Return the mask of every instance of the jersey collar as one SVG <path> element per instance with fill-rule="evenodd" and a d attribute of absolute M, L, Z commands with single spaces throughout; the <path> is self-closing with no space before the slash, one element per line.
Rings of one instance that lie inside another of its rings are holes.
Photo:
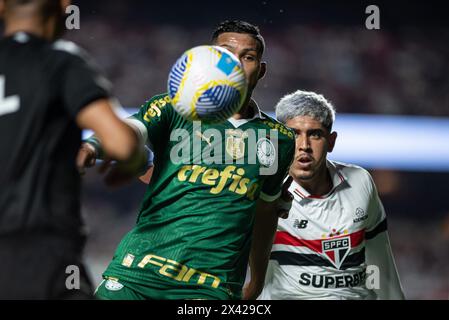
<path fill-rule="evenodd" d="M 334 193 L 335 189 L 348 180 L 346 177 L 336 166 L 334 162 L 327 160 L 327 167 L 331 176 L 332 182 L 333 182 L 333 186 L 330 192 L 325 195 L 321 196 L 313 196 L 307 191 L 299 184 L 293 180 L 291 185 L 288 190 L 294 195 L 295 199 L 301 200 L 304 199 L 324 199 L 328 197 Z"/>
<path fill-rule="evenodd" d="M 259 107 L 258 106 L 257 102 L 255 100 L 251 99 L 250 103 L 250 107 L 252 107 L 254 111 L 254 115 L 252 118 L 244 119 L 235 119 L 231 117 L 227 119 L 235 128 L 237 128 L 244 124 L 245 124 L 252 120 L 257 119 L 265 119 L 265 118 L 262 114 Z"/>

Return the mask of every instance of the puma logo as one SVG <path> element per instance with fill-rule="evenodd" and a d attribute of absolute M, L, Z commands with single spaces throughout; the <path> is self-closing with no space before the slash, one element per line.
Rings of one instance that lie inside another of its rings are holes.
<path fill-rule="evenodd" d="M 213 135 L 212 135 L 208 138 L 201 133 L 200 131 L 196 131 L 196 136 L 197 136 L 207 143 L 210 147 L 212 146 L 211 143 L 211 141 L 210 141 Z"/>

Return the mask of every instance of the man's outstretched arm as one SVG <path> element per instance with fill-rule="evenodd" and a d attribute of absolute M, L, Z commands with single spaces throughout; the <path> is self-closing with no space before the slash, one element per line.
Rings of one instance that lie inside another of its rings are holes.
<path fill-rule="evenodd" d="M 135 175 L 141 172 L 143 167 L 147 161 L 147 153 L 144 151 L 142 139 L 138 132 L 131 126 L 120 119 L 115 113 L 111 104 L 108 99 L 99 99 L 92 102 L 80 111 L 76 118 L 76 122 L 81 128 L 94 130 L 95 134 L 95 138 L 98 142 L 101 141 L 101 150 L 110 158 L 120 161 L 120 171 L 130 175 Z M 83 143 L 77 157 L 77 165 L 79 169 L 93 165 L 98 154 L 98 148 L 90 144 Z"/>
<path fill-rule="evenodd" d="M 265 276 L 270 256 L 271 249 L 273 243 L 278 221 L 277 205 L 277 201 L 269 202 L 259 199 L 257 204 L 253 231 L 249 261 L 250 269 L 250 281 L 244 289 L 242 298 L 245 300 L 250 300 L 257 299 L 261 292 L 264 286 Z"/>

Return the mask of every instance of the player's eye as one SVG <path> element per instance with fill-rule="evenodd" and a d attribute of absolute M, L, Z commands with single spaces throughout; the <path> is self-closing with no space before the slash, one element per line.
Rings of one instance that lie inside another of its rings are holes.
<path fill-rule="evenodd" d="M 294 130 L 295 136 L 296 139 L 301 137 L 301 131 L 299 129 L 291 128 Z"/>
<path fill-rule="evenodd" d="M 245 55 L 243 58 L 244 60 L 249 61 L 255 61 L 256 59 L 254 56 L 250 55 Z"/>
<path fill-rule="evenodd" d="M 323 133 L 319 130 L 315 130 L 310 133 L 310 137 L 318 139 L 322 137 L 323 135 Z"/>

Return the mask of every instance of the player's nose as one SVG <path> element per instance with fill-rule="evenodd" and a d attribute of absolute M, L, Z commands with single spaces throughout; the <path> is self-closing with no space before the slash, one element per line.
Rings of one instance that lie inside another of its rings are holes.
<path fill-rule="evenodd" d="M 298 136 L 296 140 L 296 145 L 299 150 L 309 150 L 310 148 L 310 142 L 308 138 L 307 137 L 299 136 Z"/>

